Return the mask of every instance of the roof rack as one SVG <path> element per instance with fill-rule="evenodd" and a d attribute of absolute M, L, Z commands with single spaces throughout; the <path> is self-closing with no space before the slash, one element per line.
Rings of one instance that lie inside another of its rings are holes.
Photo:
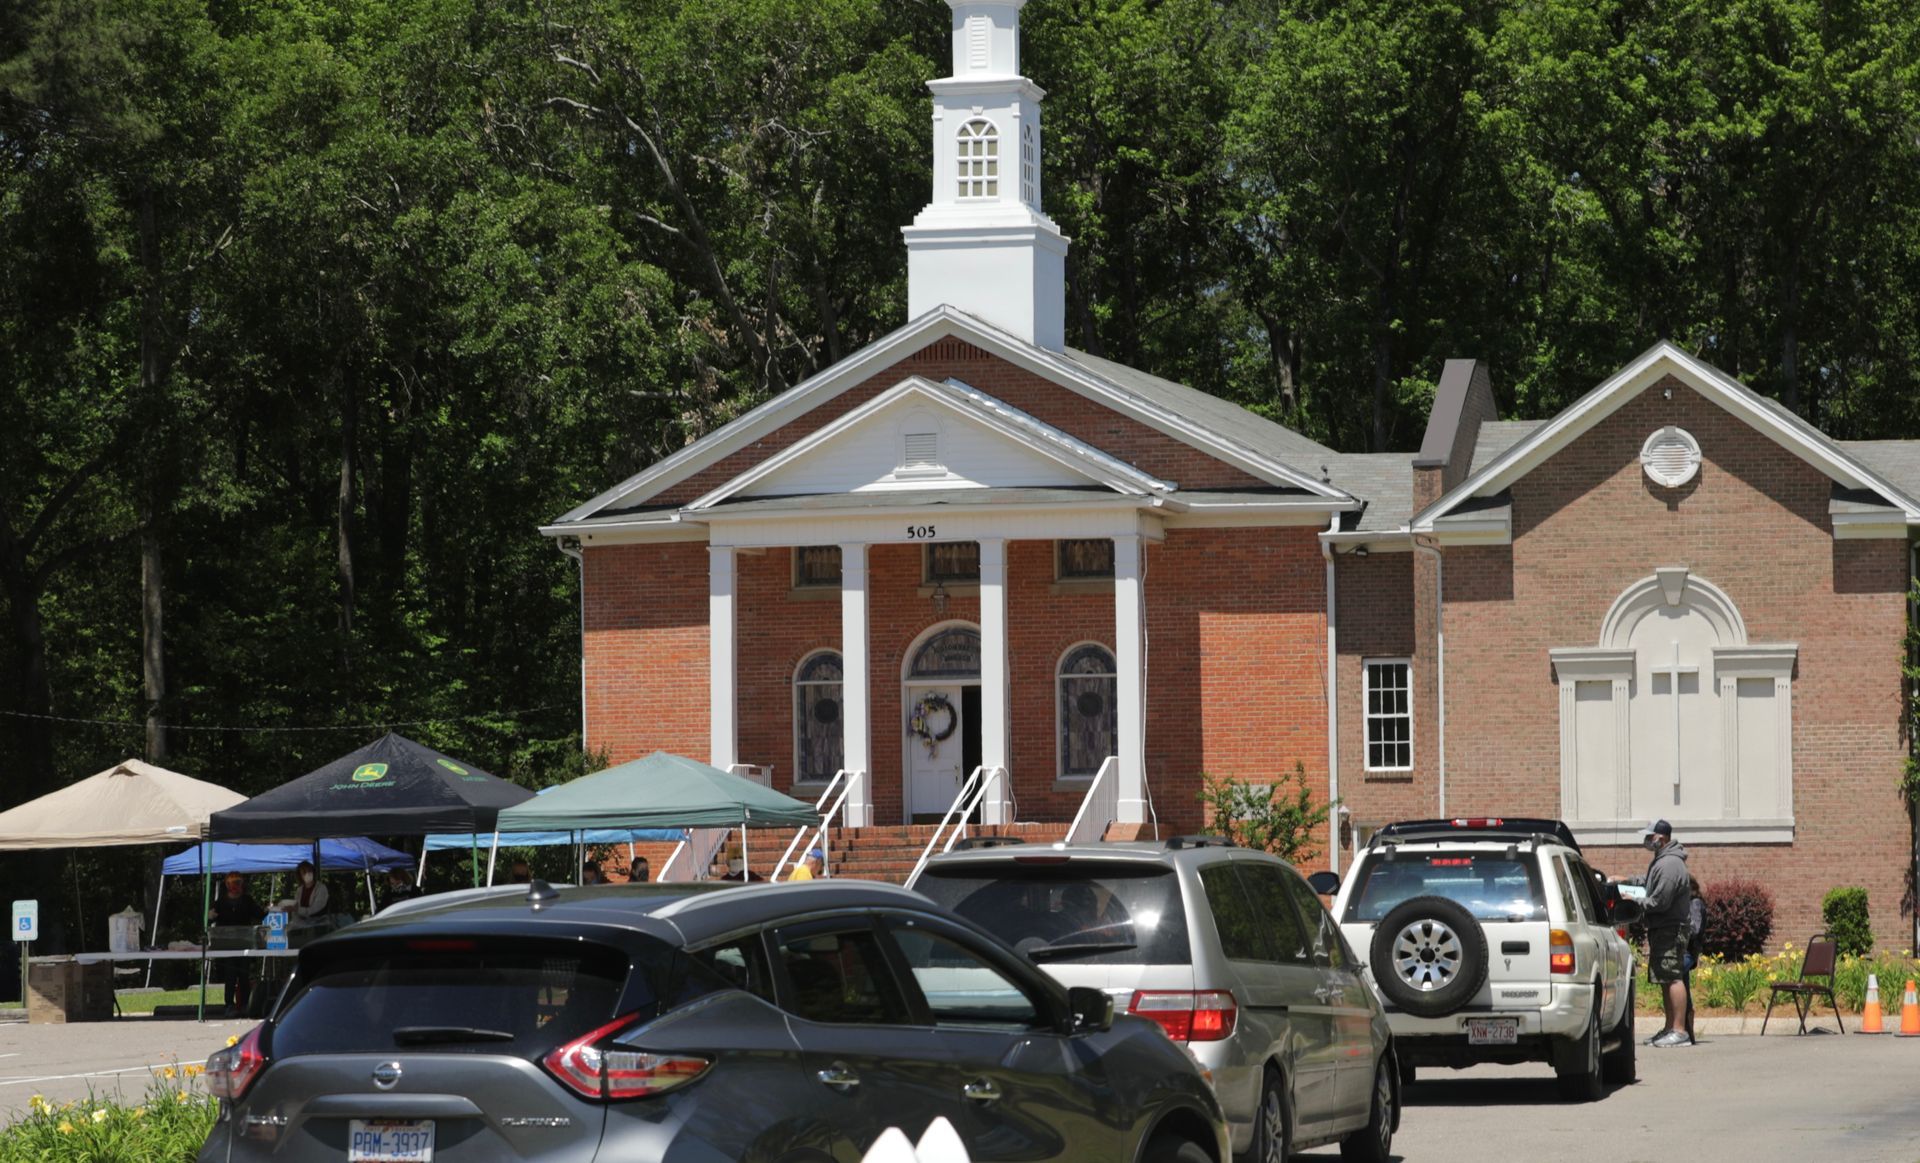
<path fill-rule="evenodd" d="M 1028 842 L 1024 838 L 1001 835 L 966 836 L 955 843 L 952 851 L 989 849 L 1006 846 L 1024 845 Z"/>
<path fill-rule="evenodd" d="M 1237 846 L 1230 838 L 1207 834 L 1187 834 L 1174 836 L 1166 839 L 1165 846 L 1168 850 L 1179 850 L 1187 848 L 1220 847 L 1233 847 Z"/>
<path fill-rule="evenodd" d="M 1557 843 L 1580 852 L 1580 845 L 1569 827 L 1563 821 L 1536 817 L 1462 817 L 1458 818 L 1405 821 L 1388 824 L 1377 831 L 1369 842 L 1369 847 L 1390 843 L 1427 842 L 1475 838 L 1498 837 L 1542 843 Z"/>

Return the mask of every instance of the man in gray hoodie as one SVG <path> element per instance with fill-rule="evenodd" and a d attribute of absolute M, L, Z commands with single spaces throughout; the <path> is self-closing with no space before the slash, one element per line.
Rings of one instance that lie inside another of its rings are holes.
<path fill-rule="evenodd" d="M 1648 980 L 1661 986 L 1665 1025 L 1651 1041 L 1650 1045 L 1661 1048 L 1691 1044 L 1684 1026 L 1687 1003 L 1686 956 L 1691 885 L 1686 848 L 1672 838 L 1671 825 L 1664 819 L 1653 822 L 1641 835 L 1642 846 L 1653 853 L 1645 878 L 1644 922 L 1648 931 L 1649 949 Z"/>

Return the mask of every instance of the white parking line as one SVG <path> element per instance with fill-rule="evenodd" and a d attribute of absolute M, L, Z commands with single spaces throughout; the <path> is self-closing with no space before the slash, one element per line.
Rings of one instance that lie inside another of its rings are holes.
<path fill-rule="evenodd" d="M 158 1063 L 78 1073 L 58 1075 L 14 1078 L 0 1078 L 0 1087 L 34 1084 L 44 1082 L 112 1076 L 139 1071 L 157 1071 L 177 1064 L 171 1061 Z"/>

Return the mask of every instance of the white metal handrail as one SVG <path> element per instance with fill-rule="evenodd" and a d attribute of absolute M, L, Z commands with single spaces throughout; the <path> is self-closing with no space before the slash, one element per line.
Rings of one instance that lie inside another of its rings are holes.
<path fill-rule="evenodd" d="M 934 832 L 905 883 L 905 887 L 911 889 L 934 854 L 936 849 L 943 853 L 950 851 L 956 842 L 967 832 L 969 816 L 979 807 L 995 783 L 1006 776 L 1006 769 L 999 767 L 988 768 L 982 764 L 970 774 Z M 949 822 L 955 825 L 948 831 Z M 942 846 L 943 833 L 946 840 Z"/>
<path fill-rule="evenodd" d="M 691 828 L 687 830 L 687 838 L 678 843 L 656 878 L 657 883 L 688 882 L 705 879 L 716 854 L 733 829 L 725 827 L 717 828 Z"/>
<path fill-rule="evenodd" d="M 810 831 L 806 826 L 799 827 L 785 852 L 775 866 L 769 878 L 771 882 L 779 882 L 783 870 L 797 865 L 794 856 L 796 850 L 804 851 L 821 846 L 824 835 L 836 816 L 842 816 L 853 791 L 865 775 L 864 771 L 850 771 L 841 768 L 816 802 L 815 808 L 822 818 L 820 824 L 812 830 L 812 843 L 805 848 L 800 847 Z M 830 796 L 833 802 L 828 806 Z M 831 875 L 829 868 L 825 874 Z"/>
<path fill-rule="evenodd" d="M 1118 800 L 1118 758 L 1110 756 L 1102 764 L 1093 778 L 1065 838 L 1067 844 L 1098 842 L 1103 839 L 1108 826 L 1117 818 Z"/>

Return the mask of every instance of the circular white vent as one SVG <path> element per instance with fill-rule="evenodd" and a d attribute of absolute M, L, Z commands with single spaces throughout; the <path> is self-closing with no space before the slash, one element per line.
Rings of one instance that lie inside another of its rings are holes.
<path fill-rule="evenodd" d="M 1668 426 L 1654 432 L 1643 445 L 1640 458 L 1648 477 L 1658 484 L 1667 487 L 1678 487 L 1690 481 L 1698 472 L 1701 460 L 1701 452 L 1697 441 L 1685 430 L 1672 426 Z"/>

